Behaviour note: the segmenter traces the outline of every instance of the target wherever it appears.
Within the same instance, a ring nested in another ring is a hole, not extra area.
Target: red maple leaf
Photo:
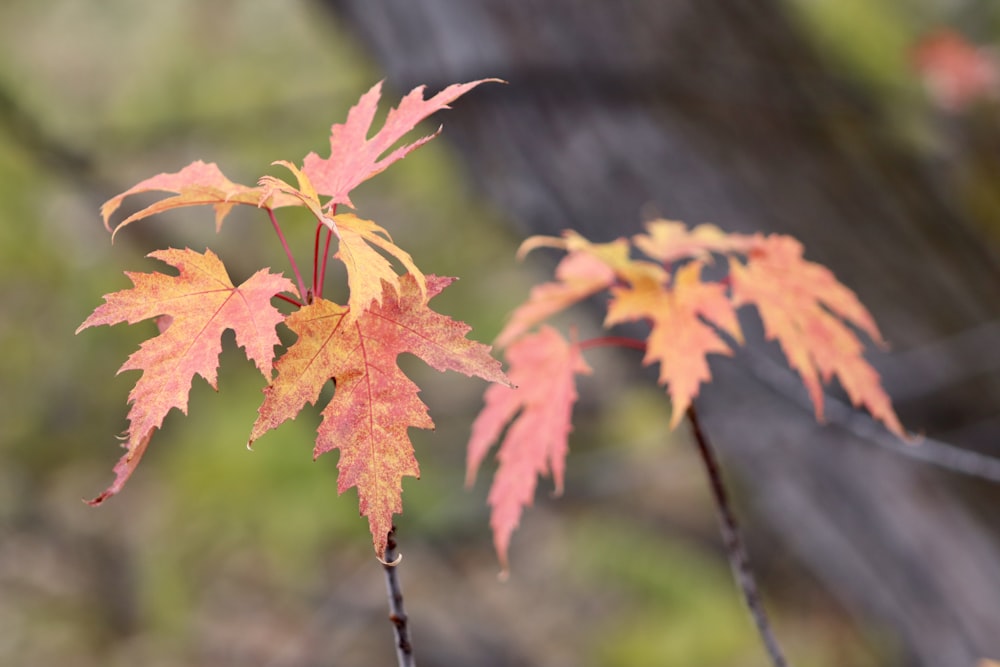
[[[491,518],[495,548],[504,571],[508,571],[508,553],[511,535],[518,525],[524,508],[532,504],[538,476],[552,475],[557,495],[562,493],[568,436],[571,430],[571,412],[576,399],[575,375],[591,373],[576,343],[569,343],[555,329],[546,326],[514,343],[505,354],[510,365],[508,376],[516,388],[496,384],[486,390],[484,408],[473,424],[467,459],[467,485],[471,486],[486,454],[510,422],[497,456],[500,462],[489,493],[488,502],[492,509]]]
[[[433,428],[426,406],[418,399],[418,387],[399,370],[396,357],[403,352],[414,354],[439,371],[452,370],[506,384],[499,362],[491,357],[489,347],[465,338],[470,327],[429,309],[415,277],[405,273],[400,280],[400,294],[385,283],[381,303],[373,302],[358,318],[348,318],[348,309],[321,298],[288,316],[286,323],[300,337],[276,363],[277,377],[264,391],[265,397],[250,437],[251,443],[265,433],[297,415],[306,403],[315,404],[324,385],[332,379],[336,385],[334,396],[323,411],[314,453],[316,457],[332,449],[340,449],[338,492],[357,486],[361,513],[368,517],[375,551],[381,558],[394,514],[401,512],[402,477],[420,475],[408,434],[409,427]],[[452,282],[451,278],[427,276],[427,295],[433,298]]]
[[[201,375],[213,388],[217,388],[217,372],[222,333],[227,329],[234,329],[237,343],[265,377],[270,380],[275,347],[279,342],[275,327],[284,317],[270,302],[275,293],[296,291],[291,282],[283,277],[261,269],[238,287],[233,286],[221,261],[210,250],[203,254],[190,250],[167,249],[154,252],[149,255],[179,269],[178,276],[126,272],[134,288],[106,295],[105,300],[78,328],[77,332],[92,326],[159,318],[160,334],[142,344],[139,350],[130,356],[120,370],[142,370],[142,375],[130,393],[129,427],[125,444],[127,451],[115,468],[116,478],[111,486],[91,502],[97,504],[120,490],[137,465],[154,431],[160,427],[166,414],[175,407],[187,413],[188,396],[194,374]]]
[[[467,83],[450,85],[429,99],[424,99],[424,86],[416,87],[402,99],[399,106],[389,111],[383,127],[372,137],[368,138],[381,94],[381,82],[374,85],[349,112],[346,123],[332,125],[330,141],[331,151],[329,158],[322,158],[314,152],[306,156],[302,168],[312,181],[320,195],[330,196],[329,206],[344,204],[353,207],[349,194],[358,184],[379,173],[437,135],[440,130],[396,149],[387,155],[385,153],[420,122],[473,88],[488,81],[501,82],[497,79],[485,79]]]

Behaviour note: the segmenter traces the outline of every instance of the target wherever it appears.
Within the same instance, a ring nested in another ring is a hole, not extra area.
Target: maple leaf
[[[802,245],[790,236],[770,235],[761,241],[750,254],[745,266],[734,259],[729,262],[734,305],[753,304],[759,311],[766,337],[778,342],[790,366],[799,373],[812,400],[818,420],[823,418],[823,392],[821,383],[829,383],[835,375],[854,405],[864,407],[893,433],[905,438],[905,433],[881,385],[878,373],[862,358],[863,345],[845,322],[857,327],[878,344],[885,344],[872,317],[853,292],[839,282],[829,270],[802,257]]]
[[[728,254],[736,252],[745,254],[760,240],[760,235],[749,236],[740,234],[728,234],[712,224],[702,224],[690,229],[684,223],[665,220],[655,220],[646,224],[647,233],[633,236],[633,242],[638,249],[648,256],[666,264],[671,264],[683,259],[694,259],[709,260],[712,253]]]
[[[289,168],[298,178],[300,187],[296,188],[272,176],[263,176],[258,186],[251,187],[235,183],[223,175],[216,163],[193,162],[177,172],[165,172],[144,180],[104,203],[101,212],[106,227],[115,234],[130,223],[176,208],[203,205],[214,206],[217,231],[234,205],[243,204],[272,209],[288,206],[304,206],[310,208],[320,223],[333,227],[331,220],[320,209],[331,209],[342,203],[354,207],[348,195],[352,189],[436,136],[440,130],[382,156],[421,121],[478,85],[490,81],[503,82],[498,79],[484,79],[468,83],[451,85],[429,99],[423,100],[424,86],[417,87],[404,97],[397,108],[391,109],[381,130],[369,139],[367,135],[371,128],[381,91],[381,82],[372,87],[349,112],[347,122],[331,126],[331,156],[324,159],[313,152],[306,156],[301,171],[288,161],[274,162]],[[169,192],[175,195],[160,200],[129,216],[112,228],[109,220],[128,196],[147,192]],[[331,198],[321,206],[319,195],[327,195]]]
[[[519,339],[507,349],[506,356],[510,366],[508,376],[516,388],[494,384],[485,393],[485,406],[473,424],[467,459],[467,486],[471,486],[486,454],[510,423],[498,453],[499,465],[488,496],[495,547],[504,572],[508,571],[508,553],[511,536],[518,525],[524,508],[532,504],[538,476],[552,475],[557,495],[562,493],[568,436],[571,430],[571,413],[578,396],[575,387],[575,375],[591,373],[576,343],[570,343],[550,326]]]
[[[842,320],[862,330],[877,344],[885,344],[873,319],[851,290],[840,283],[828,269],[803,259],[801,243],[788,236],[726,234],[711,225],[701,225],[689,231],[682,224],[668,221],[654,221],[647,226],[648,234],[634,236],[635,245],[651,257],[667,262],[689,257],[709,258],[712,253],[729,255],[733,305],[754,304],[760,312],[767,337],[778,341],[790,365],[802,378],[820,420],[823,416],[823,383],[828,383],[836,375],[855,406],[862,406],[900,437],[906,436],[881,385],[879,375],[863,358],[863,345]],[[671,398],[697,395],[697,383],[692,387],[693,376],[680,373],[671,383]],[[707,367],[698,364],[698,382],[710,380]],[[712,322],[741,342],[737,335],[720,320]],[[674,421],[690,400],[682,400],[679,407],[675,401]],[[688,389],[674,389],[677,381],[688,383]],[[650,350],[654,347],[655,331],[650,340]],[[723,302],[715,299],[717,313]],[[746,256],[746,266],[736,256]],[[729,313],[721,314],[728,321]]]
[[[434,425],[418,395],[419,388],[398,369],[397,356],[404,351],[415,355],[439,371],[453,370],[495,382],[507,383],[499,362],[490,356],[490,347],[465,338],[470,327],[429,309],[416,277],[406,274],[401,277],[399,294],[384,281],[381,302],[373,302],[359,317],[349,318],[347,308],[321,298],[288,315],[286,323],[299,337],[276,364],[277,376],[264,391],[265,396],[250,436],[250,443],[287,420],[294,418],[307,403],[316,404],[323,386],[332,379],[336,386],[333,398],[324,409],[313,456],[319,456],[332,449],[340,449],[338,492],[357,486],[361,514],[368,517],[375,551],[382,557],[393,514],[401,512],[402,477],[420,475],[408,434],[409,426],[428,429]],[[433,298],[452,282],[451,278],[427,276],[427,296]]]
[[[533,236],[524,241],[518,251],[518,258],[522,257],[532,250],[542,247],[549,247],[561,249],[571,254],[584,253],[599,260],[614,272],[617,277],[633,283],[638,283],[643,281],[662,282],[666,275],[662,268],[649,262],[632,259],[630,255],[629,243],[627,239],[622,238],[606,243],[593,243],[572,230],[566,230],[562,237]]]
[[[213,388],[217,388],[217,372],[222,333],[227,329],[234,330],[237,343],[267,379],[271,376],[275,346],[280,343],[275,329],[284,316],[269,302],[276,293],[296,291],[290,281],[263,268],[238,287],[234,287],[221,261],[209,250],[202,254],[192,250],[167,249],[154,252],[149,255],[178,269],[178,276],[125,272],[135,287],[104,296],[105,301],[77,328],[77,333],[88,327],[158,318],[161,334],[143,343],[118,371],[141,370],[142,375],[130,393],[129,428],[124,446],[127,450],[115,468],[116,478],[111,486],[91,502],[97,504],[120,490],[137,465],[154,431],[160,427],[166,414],[175,407],[187,413],[188,396],[194,374],[201,375]]]
[[[441,130],[400,147],[381,157],[420,122],[437,111],[448,108],[448,104],[478,85],[489,81],[502,82],[497,79],[485,79],[462,84],[452,84],[429,99],[424,100],[424,86],[416,87],[402,99],[399,106],[389,111],[383,127],[372,138],[368,138],[381,94],[382,81],[376,84],[349,111],[346,123],[332,125],[330,142],[331,150],[330,158],[322,158],[314,152],[305,157],[302,168],[315,185],[319,194],[331,196],[328,206],[344,204],[354,208],[349,195],[357,185],[380,172],[412,151],[435,137]]]
[[[399,278],[389,261],[374,249],[379,248],[398,260],[407,270],[414,281],[424,301],[428,299],[426,279],[413,262],[411,256],[393,243],[387,231],[375,223],[348,213],[335,216],[332,220],[339,231],[339,246],[336,256],[346,266],[350,296],[348,305],[352,313],[362,312],[372,302],[381,303],[384,284],[388,284],[396,294],[400,292]]]
[[[215,210],[216,230],[220,229],[224,219],[236,204],[243,204],[273,208],[292,205],[301,205],[299,199],[285,192],[270,192],[261,187],[252,187],[234,183],[224,176],[215,163],[195,161],[177,172],[163,173],[144,180],[122,193],[110,199],[102,205],[101,212],[105,226],[114,235],[128,224],[175,208],[212,204]],[[129,216],[112,228],[109,220],[127,196],[153,191],[174,192],[175,196],[165,198]]]
[[[497,347],[504,347],[544,320],[558,312],[610,286],[615,280],[615,272],[599,259],[585,252],[575,252],[569,254],[560,261],[555,270],[556,281],[541,284],[532,288],[528,300],[516,309],[496,340]]]
[[[660,283],[666,279],[666,273],[660,268],[649,263],[630,259],[627,239],[620,239],[607,243],[593,244],[575,232],[567,231],[562,238],[539,236],[528,238],[517,251],[520,258],[532,250],[541,247],[553,247],[565,250],[569,253],[557,265],[555,273],[556,281],[533,287],[528,299],[512,313],[509,321],[496,339],[497,347],[504,347],[544,320],[582,300],[610,287],[619,278],[638,283]]]
[[[660,286],[647,283],[637,286],[611,288],[612,300],[608,306],[605,327],[627,321],[648,320],[652,323],[643,364],[660,363],[659,383],[668,386],[673,408],[671,428],[677,425],[699,390],[700,384],[712,378],[705,356],[710,353],[731,355],[729,346],[706,321],[725,332],[742,344],[742,336],[735,310],[722,284],[701,282],[702,262],[694,261],[678,269],[671,286]]]

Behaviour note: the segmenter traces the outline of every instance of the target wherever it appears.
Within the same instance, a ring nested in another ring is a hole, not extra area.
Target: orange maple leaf
[[[648,320],[653,324],[647,342],[644,365],[660,362],[659,383],[668,386],[673,408],[671,427],[676,427],[701,386],[711,378],[705,355],[712,353],[731,355],[731,348],[706,321],[726,332],[738,342],[742,343],[742,335],[734,308],[722,284],[701,282],[702,262],[694,261],[676,271],[672,286],[646,283],[636,286],[612,288],[605,325],[610,326],[627,321]]]
[[[396,357],[404,351],[416,355],[438,371],[451,370],[501,383],[507,383],[499,362],[490,356],[490,347],[465,338],[470,327],[429,309],[415,277],[407,274],[401,277],[399,294],[384,282],[381,303],[374,302],[358,317],[349,319],[347,308],[321,298],[288,316],[286,323],[300,337],[276,363],[277,377],[264,391],[265,397],[250,436],[250,444],[271,429],[296,416],[306,403],[315,404],[324,385],[332,379],[336,385],[334,396],[323,411],[313,456],[340,449],[338,492],[357,486],[361,513],[368,517],[375,551],[382,557],[393,515],[401,512],[402,477],[420,475],[408,434],[409,427],[433,428],[426,406],[418,399],[418,387],[399,370]],[[451,278],[427,276],[427,295],[433,298],[452,282]]]
[[[305,157],[302,170],[310,177],[320,195],[330,196],[329,206],[344,204],[354,208],[349,194],[360,183],[377,174],[415,149],[434,138],[441,130],[400,147],[383,157],[385,153],[420,122],[437,111],[448,108],[448,104],[477,86],[488,81],[501,82],[497,79],[485,79],[462,84],[452,84],[427,100],[423,98],[425,86],[416,87],[402,99],[399,106],[389,111],[382,129],[368,139],[381,94],[382,81],[376,84],[349,111],[346,123],[332,124],[330,142],[331,150],[330,157],[322,158],[314,152]]]
[[[203,254],[190,250],[169,249],[154,252],[149,255],[179,269],[178,276],[126,272],[134,288],[106,295],[105,300],[78,328],[77,332],[92,326],[159,318],[161,334],[141,344],[118,371],[141,370],[142,375],[130,393],[129,427],[125,444],[127,451],[115,468],[116,478],[111,486],[91,502],[97,504],[120,490],[137,465],[154,431],[160,427],[166,414],[175,407],[186,413],[191,382],[196,372],[217,389],[217,372],[222,333],[227,329],[234,330],[237,343],[267,379],[271,377],[275,346],[279,344],[276,326],[284,317],[269,301],[279,292],[296,293],[290,280],[265,269],[257,272],[238,287],[234,287],[221,261],[210,249]]]
[[[829,269],[802,258],[802,244],[789,236],[771,235],[762,239],[750,253],[745,266],[735,259],[729,261],[734,305],[752,304],[759,310],[766,337],[778,342],[790,366],[799,373],[810,395],[818,420],[823,418],[823,391],[821,383],[829,383],[835,375],[854,405],[864,407],[891,431],[901,437],[907,437],[881,385],[878,373],[862,358],[863,345],[845,322],[857,327],[878,344],[885,344],[872,317],[853,292],[838,281]]]
[[[524,508],[532,504],[538,476],[552,475],[556,494],[562,494],[568,434],[571,430],[571,412],[576,399],[575,375],[591,373],[576,343],[570,343],[551,327],[546,326],[512,344],[505,353],[510,365],[508,376],[516,388],[494,384],[486,390],[484,408],[473,424],[467,459],[467,486],[471,486],[486,454],[510,422],[497,456],[500,462],[489,493],[494,544],[504,572],[508,571],[508,553],[511,535],[518,525]]]

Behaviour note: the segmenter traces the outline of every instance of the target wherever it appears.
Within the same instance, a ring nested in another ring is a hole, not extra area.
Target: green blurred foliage
[[[1000,37],[1000,4],[986,0],[961,0],[951,3],[904,0],[784,0],[792,18],[798,21],[819,55],[847,86],[859,86],[866,94],[865,103],[874,103],[889,122],[885,126],[900,139],[946,163],[955,161],[956,148],[963,148],[961,134],[936,110],[915,69],[914,49],[925,36],[943,28],[958,31],[972,44],[989,46]],[[963,202],[969,205],[974,219],[996,220],[1000,202],[993,192],[995,169],[991,153],[988,167],[976,167],[976,171],[989,170],[987,174],[973,173],[963,164],[949,165],[961,172],[958,176]],[[959,124],[983,125],[973,116],[981,111],[988,115],[990,128],[978,127],[972,134],[989,137],[996,135],[995,104],[990,104],[986,110],[974,109],[971,117],[962,118]],[[959,161],[975,161],[975,156],[959,155]],[[989,200],[989,206],[981,205],[984,198]]]
[[[706,666],[737,664],[741,655],[750,654],[757,648],[758,640],[732,586],[732,580],[713,557],[672,540],[647,533],[643,527],[614,522],[595,516],[580,526],[575,548],[584,577],[604,579],[619,588],[633,602],[609,617],[607,631],[598,640],[598,665],[642,664],[696,664]],[[711,634],[711,641],[705,641],[706,632]],[[663,576],[672,571],[675,576]]]
[[[811,1],[788,0],[787,4],[808,24],[820,52],[841,64],[840,69],[891,96],[897,95],[903,91],[913,92],[915,82],[908,58],[910,47],[921,32],[931,26],[926,6],[904,0],[887,0],[880,2],[867,2],[863,0]]]

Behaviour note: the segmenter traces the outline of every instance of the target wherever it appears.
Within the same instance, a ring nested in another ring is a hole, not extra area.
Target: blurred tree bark
[[[511,84],[476,90],[446,122],[445,137],[456,145],[474,182],[528,234],[554,234],[571,227],[598,241],[637,232],[642,211],[694,223],[711,220],[728,230],[788,232],[805,242],[808,258],[830,266],[874,312],[896,353],[878,355],[876,362],[908,428],[972,448],[996,446],[1000,397],[1000,303],[998,259],[938,179],[893,140],[874,100],[835,77],[821,62],[776,0],[642,0],[626,3],[550,0],[544,3],[491,0],[322,0],[374,56],[397,91],[495,76]],[[984,655],[1000,656],[1000,548],[956,490],[973,484],[877,447],[843,425],[818,426],[799,400],[762,381],[759,363],[771,347],[758,348],[715,367],[716,379],[698,404],[728,466],[745,481],[753,505],[792,551],[845,604],[868,620],[890,628],[898,639],[902,664],[968,667]]]

